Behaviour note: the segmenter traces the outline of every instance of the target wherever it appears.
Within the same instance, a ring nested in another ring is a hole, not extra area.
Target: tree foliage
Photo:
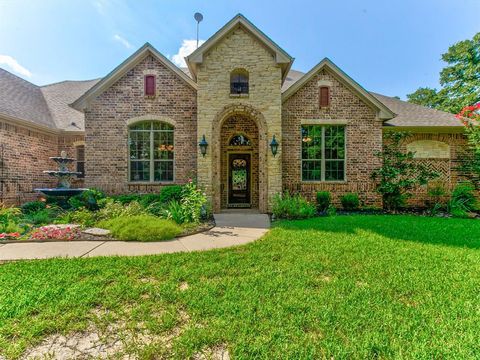
[[[408,101],[417,104],[453,113],[457,113],[466,106],[480,102],[480,33],[477,33],[472,39],[461,41],[451,46],[446,53],[442,54],[442,60],[446,62],[447,66],[440,72],[440,78],[441,90],[422,87],[418,89],[413,93],[407,95]]]
[[[438,173],[434,172],[430,170],[422,164],[414,161],[414,152],[406,151],[403,148],[403,144],[412,134],[405,132],[387,132],[384,136],[384,145],[383,150],[374,154],[382,160],[382,166],[372,172],[371,176],[373,180],[377,181],[377,191],[382,195],[384,208],[388,210],[395,210],[404,206],[407,199],[411,195],[409,191],[420,185],[425,185],[430,180],[438,177]]]
[[[456,117],[460,119],[463,123],[465,128],[465,132],[468,142],[468,147],[461,152],[459,157],[460,161],[460,165],[457,169],[460,173],[461,176],[472,182],[477,189],[480,189],[480,102],[479,104],[464,107]]]

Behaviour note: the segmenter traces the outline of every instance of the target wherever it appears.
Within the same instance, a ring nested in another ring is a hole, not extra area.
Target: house
[[[336,202],[343,193],[357,192],[366,205],[380,205],[382,201],[369,174],[382,164],[373,154],[381,149],[385,131],[408,130],[415,134],[405,147],[416,152],[417,159],[440,173],[443,181],[450,187],[458,180],[454,165],[465,142],[461,123],[452,115],[367,91],[326,57],[306,74],[291,69],[294,59],[242,15],[237,15],[187,58],[188,69],[178,68],[152,46],[147,43],[102,79],[87,81],[67,81],[39,87],[0,69],[0,174],[1,180],[0,201],[11,204],[35,197],[33,188],[51,185],[52,180],[41,173],[54,165],[47,159],[63,150],[77,159],[76,168],[86,174],[75,185],[104,189],[107,193],[156,192],[164,185],[187,182],[194,175],[212,202],[214,210],[249,207],[268,213],[274,195],[285,190],[300,192],[311,199],[319,189],[331,191]]]

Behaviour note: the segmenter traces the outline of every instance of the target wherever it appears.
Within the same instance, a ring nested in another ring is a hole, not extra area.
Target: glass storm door
[[[251,202],[250,197],[250,154],[230,154],[229,159],[229,186],[228,203],[229,207],[249,207]]]

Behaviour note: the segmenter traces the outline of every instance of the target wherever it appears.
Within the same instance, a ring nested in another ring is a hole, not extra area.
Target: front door
[[[229,153],[229,176],[228,207],[251,207],[251,183],[250,179],[251,171],[251,155],[243,153],[239,154],[233,153]]]

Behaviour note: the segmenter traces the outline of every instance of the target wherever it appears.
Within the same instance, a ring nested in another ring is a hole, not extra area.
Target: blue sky
[[[328,57],[368,90],[402,98],[420,86],[438,87],[438,74],[444,64],[439,57],[455,42],[472,37],[480,28],[480,0],[319,0],[315,1],[295,0],[268,1],[260,0],[130,0],[0,0],[0,66],[34,83],[41,85],[67,79],[74,80],[90,79],[104,76],[147,41],[168,57],[178,60],[181,44],[192,45],[187,40],[195,40],[196,24],[193,18],[194,12],[199,11],[205,16],[200,28],[200,38],[205,40],[239,12],[243,14],[296,59],[292,68],[306,72],[323,58]],[[180,51],[185,54],[187,46]]]

